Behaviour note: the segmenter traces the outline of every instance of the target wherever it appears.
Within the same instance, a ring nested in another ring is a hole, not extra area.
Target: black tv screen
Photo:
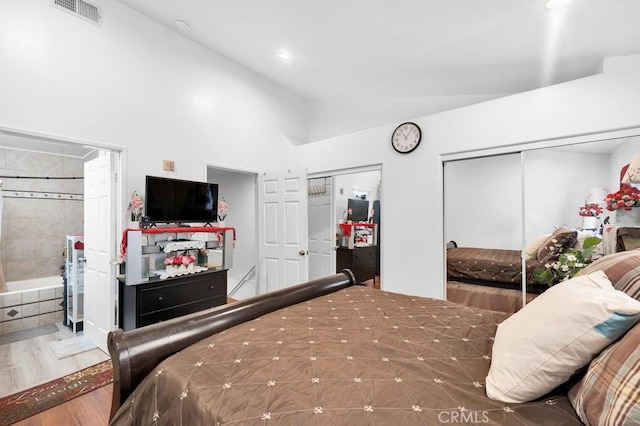
[[[145,197],[145,206],[144,213],[151,222],[177,223],[210,222],[217,222],[218,186],[217,184],[150,176],[146,176]]]
[[[368,221],[369,215],[369,201],[361,199],[348,199],[348,209],[351,209],[351,220],[355,222],[364,222]]]

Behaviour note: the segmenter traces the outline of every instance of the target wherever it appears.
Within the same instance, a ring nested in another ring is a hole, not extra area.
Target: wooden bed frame
[[[110,419],[113,418],[119,408],[149,373],[164,359],[188,346],[216,333],[282,308],[334,292],[357,284],[354,274],[350,270],[346,269],[335,275],[315,280],[248,299],[125,332],[121,329],[110,332],[108,336],[108,347],[113,365],[113,393]]]

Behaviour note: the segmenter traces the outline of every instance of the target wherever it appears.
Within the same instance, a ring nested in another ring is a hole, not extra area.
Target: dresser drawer
[[[139,326],[144,326],[157,323],[171,318],[175,318],[181,316],[222,305],[226,303],[226,294],[213,297],[208,299],[195,301],[193,302],[169,308],[141,314],[140,317]]]
[[[375,266],[375,252],[372,247],[367,247],[365,248],[358,248],[354,249],[353,262],[354,268],[370,268]]]
[[[140,291],[139,308],[142,315],[150,312],[167,309],[176,306],[183,305],[201,300],[208,299],[226,293],[226,288],[225,281],[215,277],[198,278],[182,281],[168,283],[164,285],[143,289]]]
[[[336,259],[336,273],[344,269],[350,269],[355,276],[357,281],[360,282],[375,278],[376,262],[376,246],[368,246],[366,247],[356,247],[352,249],[342,248],[338,248]]]

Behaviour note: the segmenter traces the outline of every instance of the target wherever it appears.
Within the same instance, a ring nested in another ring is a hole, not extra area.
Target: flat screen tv
[[[144,213],[152,223],[206,223],[217,222],[218,186],[217,184],[150,176],[146,176],[145,195],[145,206]]]
[[[364,222],[368,221],[369,215],[369,201],[361,199],[348,199],[348,209],[351,209],[351,220],[354,222]]]

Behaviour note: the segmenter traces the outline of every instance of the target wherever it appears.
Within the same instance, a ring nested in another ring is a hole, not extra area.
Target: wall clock
[[[407,154],[415,150],[420,143],[421,139],[421,129],[417,124],[410,122],[406,122],[399,125],[392,134],[391,143],[394,149],[398,152],[403,154]]]

